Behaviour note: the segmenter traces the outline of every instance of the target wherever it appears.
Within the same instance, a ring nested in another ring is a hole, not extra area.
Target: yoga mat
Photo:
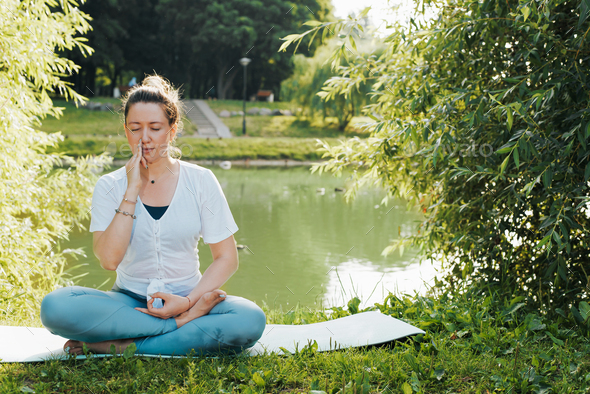
[[[257,343],[252,347],[243,351],[245,355],[254,356],[269,353],[284,354],[283,348],[292,353],[302,349],[307,345],[315,340],[318,345],[318,351],[327,351],[352,347],[383,344],[409,336],[419,334],[424,334],[425,332],[409,324],[377,311],[369,311],[324,322],[302,325],[291,325],[267,324],[264,333]],[[63,346],[67,339],[60,336],[54,335],[44,328],[9,326],[0,326],[0,362],[30,362],[43,361],[47,359],[67,359],[68,355],[63,350]],[[184,356],[165,356],[142,354],[147,357],[179,358]],[[111,355],[99,355],[94,357],[107,357]],[[79,360],[86,356],[77,356]]]

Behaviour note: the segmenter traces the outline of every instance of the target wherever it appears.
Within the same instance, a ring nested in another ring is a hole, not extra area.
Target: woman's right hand
[[[125,165],[127,176],[128,183],[128,187],[131,188],[136,189],[138,193],[141,189],[142,185],[142,181],[140,171],[140,166],[147,167],[147,162],[142,153],[142,140],[140,139],[138,143],[133,150],[134,154],[131,158]]]

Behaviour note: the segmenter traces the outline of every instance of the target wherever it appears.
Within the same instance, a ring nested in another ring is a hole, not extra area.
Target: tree
[[[281,83],[281,95],[283,99],[291,102],[301,107],[302,111],[301,115],[312,117],[321,115],[324,120],[327,115],[327,105],[317,94],[328,79],[335,75],[329,64],[325,64],[332,51],[331,45],[337,44],[329,42],[319,48],[313,57],[307,57],[301,54],[295,54],[293,60],[295,65],[293,75]]]
[[[180,80],[188,82],[191,87],[191,95],[204,96],[213,85],[219,99],[233,98],[235,78],[243,72],[238,60],[246,55],[254,60],[248,67],[248,76],[254,81],[253,86],[256,91],[260,86],[275,90],[278,96],[280,82],[289,76],[293,67],[290,56],[277,53],[274,49],[279,42],[279,38],[287,32],[299,29],[302,22],[308,19],[325,20],[331,18],[331,3],[324,0],[308,0],[296,3],[277,0],[234,0],[222,2],[211,0],[190,1],[182,0],[161,0],[157,10],[167,19],[163,26],[167,41],[171,44],[168,49],[175,52],[174,57],[171,52],[167,57],[179,67]],[[312,56],[315,45],[308,51]],[[241,88],[235,90],[240,92]]]
[[[88,45],[94,49],[93,56],[87,56],[86,52],[66,50],[59,54],[66,57],[81,66],[80,72],[75,73],[68,78],[73,84],[74,90],[79,93],[91,96],[99,93],[96,85],[97,73],[98,68],[106,69],[111,68],[110,73],[111,85],[109,89],[112,93],[119,70],[124,63],[123,50],[121,46],[121,38],[126,36],[126,25],[121,23],[121,17],[126,14],[118,7],[116,2],[102,1],[91,1],[80,6],[81,12],[94,16],[91,22],[93,27],[86,36]],[[107,66],[112,63],[112,67]]]
[[[86,94],[90,91],[95,92],[94,83],[98,72],[106,73],[111,81],[111,91],[122,72],[134,72],[139,79],[154,70],[170,79],[176,85],[182,85],[186,94],[191,97],[205,97],[215,91],[218,98],[229,98],[242,91],[241,70],[238,60],[246,55],[254,60],[248,67],[248,88],[251,93],[261,88],[272,89],[278,97],[281,81],[290,76],[293,66],[290,55],[277,53],[274,49],[280,41],[280,37],[290,31],[301,30],[301,23],[307,19],[328,20],[333,19],[331,3],[327,0],[307,0],[303,2],[287,2],[276,0],[260,0],[256,1],[234,0],[221,2],[212,0],[189,1],[185,0],[160,0],[138,1],[96,0],[81,6],[81,10],[91,16],[93,29],[88,34],[89,44],[97,50],[90,59],[76,51],[67,51],[66,56],[83,66],[82,71],[72,79],[77,92]],[[308,56],[313,55],[315,48],[315,44],[309,49]]]
[[[63,55],[81,66],[81,71],[71,76],[68,80],[74,83],[75,92],[91,96],[101,94],[100,89],[106,90],[109,96],[118,84],[125,71],[136,72],[140,77],[146,73],[152,73],[154,68],[161,69],[169,64],[162,56],[168,44],[162,39],[160,31],[161,16],[156,13],[156,6],[159,0],[127,0],[123,1],[111,0],[94,0],[80,5],[80,11],[92,17],[91,28],[86,35],[88,45],[94,49],[93,56],[87,56],[76,48],[63,50]],[[99,70],[107,76],[111,83],[108,87],[96,86],[97,79]]]
[[[3,49],[0,53],[0,187],[0,214],[2,218],[0,238],[0,317],[25,317],[30,312],[37,312],[42,298],[47,292],[68,281],[63,272],[66,254],[82,252],[78,250],[61,250],[56,242],[67,237],[70,231],[88,217],[93,186],[97,178],[96,171],[109,162],[105,156],[75,160],[62,155],[45,153],[46,146],[54,146],[63,138],[59,133],[49,134],[35,130],[32,126],[48,115],[59,116],[64,108],[53,107],[49,94],[57,91],[70,99],[81,101],[86,100],[61,79],[80,68],[71,61],[60,57],[53,51],[76,47],[88,55],[93,50],[84,44],[85,39],[77,35],[89,30],[88,17],[77,9],[75,0],[61,1],[61,9],[55,9],[54,1],[36,1],[32,2],[4,1],[0,10],[0,44]],[[70,163],[70,168],[58,168],[63,162]]]
[[[590,69],[589,10],[586,1],[508,1],[443,0],[419,2],[409,28],[398,24],[386,41],[388,48],[380,58],[353,58],[350,66],[339,71],[342,77],[328,88],[336,94],[375,76],[372,95],[377,102],[365,106],[366,113],[374,118],[371,138],[365,140],[352,139],[334,147],[324,143],[322,148],[331,160],[316,166],[314,170],[340,172],[346,165],[355,168],[355,187],[346,194],[351,199],[360,185],[378,182],[389,191],[384,203],[391,197],[403,197],[424,212],[424,219],[412,237],[398,239],[385,250],[384,255],[404,246],[418,246],[425,258],[442,259],[450,270],[445,282],[452,286],[463,283],[479,286],[483,295],[492,292],[542,310],[571,317],[579,324],[588,318],[587,301],[590,280],[588,186],[590,175],[590,121],[588,77]],[[334,60],[348,56],[345,46],[354,41],[354,19],[316,26],[304,34],[287,36],[281,50],[313,33],[329,28],[337,34],[346,30],[341,46],[334,54]],[[435,13],[435,18],[425,18],[427,12]]]
[[[353,118],[361,113],[361,108],[369,102],[370,83],[363,82],[344,94],[335,94],[329,89],[323,89],[325,83],[329,86],[332,82],[336,82],[340,77],[338,70],[332,70],[333,66],[328,62],[335,48],[340,45],[337,40],[331,39],[317,49],[313,57],[307,57],[301,54],[294,54],[294,60],[295,68],[291,77],[281,83],[281,95],[283,100],[290,101],[301,107],[302,111],[301,115],[312,117],[320,115],[325,122],[326,117],[336,117],[339,130],[343,131]],[[356,44],[358,51],[364,56],[379,56],[383,49],[381,43],[373,39],[365,39]],[[341,59],[339,66],[348,66],[346,59]],[[365,17],[362,21],[365,28],[370,28]]]

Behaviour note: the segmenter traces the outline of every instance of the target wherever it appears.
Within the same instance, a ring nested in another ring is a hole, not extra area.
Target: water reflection
[[[392,201],[388,207],[380,205],[385,193],[378,189],[362,190],[355,200],[347,204],[342,193],[335,188],[347,188],[346,174],[338,179],[329,174],[311,174],[306,167],[274,168],[233,168],[227,171],[211,167],[224,191],[239,229],[235,236],[237,243],[246,246],[239,251],[240,268],[222,288],[229,293],[241,296],[287,310],[297,303],[309,306],[343,305],[356,293],[363,298],[363,305],[382,301],[389,291],[399,289],[408,292],[425,290],[417,272],[430,279],[433,268],[427,264],[417,267],[409,263],[413,253],[406,251],[402,259],[397,253],[387,257],[381,256],[381,251],[400,233],[411,231],[414,221],[420,219],[420,213],[406,211],[404,201]],[[110,278],[104,289],[110,288],[114,281],[114,273],[102,270],[92,252],[92,235],[88,233],[75,233],[65,247],[85,247],[88,257],[81,262],[89,264],[83,268],[90,273],[79,281],[81,285],[95,287]],[[212,261],[210,249],[200,240],[199,247],[200,271],[204,272]]]
[[[329,280],[325,290],[325,297],[323,303],[326,307],[346,305],[348,301],[354,297],[358,297],[361,301],[360,308],[373,305],[377,303],[382,303],[389,293],[414,295],[415,292],[422,294],[426,292],[428,286],[432,286],[434,278],[437,273],[435,266],[429,263],[422,264],[418,263],[409,264],[404,267],[381,268],[375,265],[370,261],[362,259],[352,258],[341,263],[329,271]]]

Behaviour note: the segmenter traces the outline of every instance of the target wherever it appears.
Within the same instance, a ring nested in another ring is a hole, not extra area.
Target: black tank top
[[[151,216],[156,220],[159,220],[167,210],[168,206],[151,206],[144,204],[143,204],[146,209]]]

